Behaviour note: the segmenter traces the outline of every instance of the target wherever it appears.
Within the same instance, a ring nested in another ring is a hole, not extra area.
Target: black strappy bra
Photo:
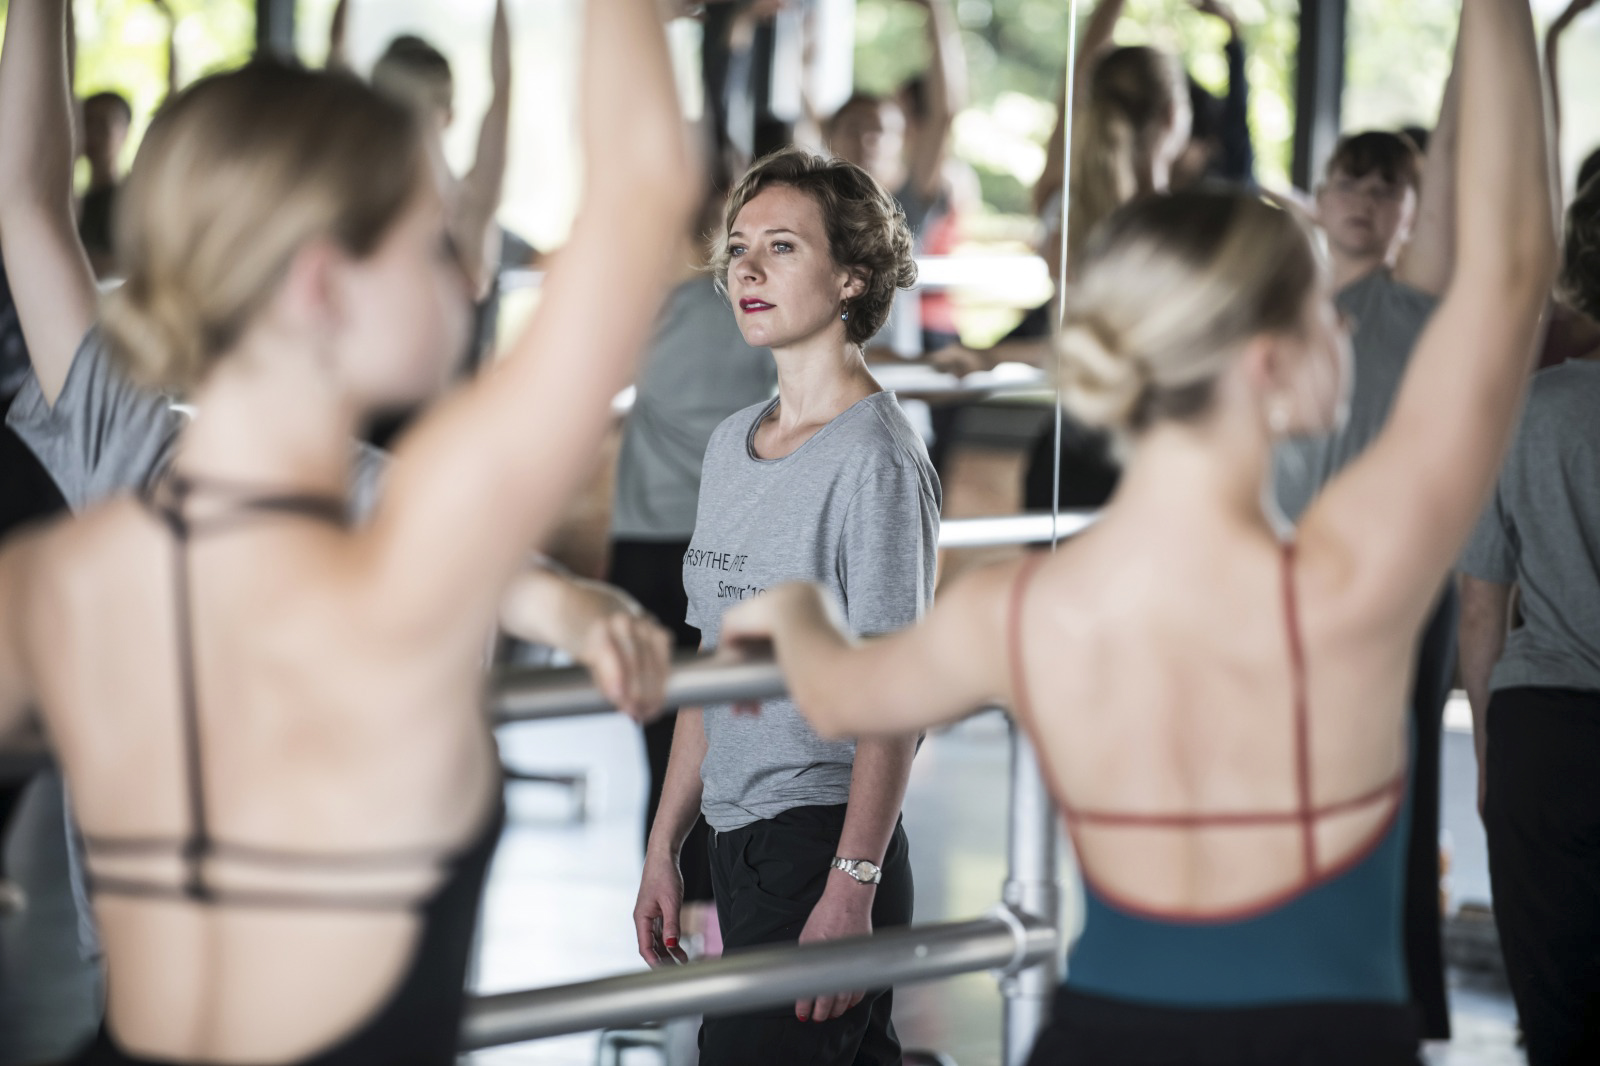
[[[181,901],[209,907],[393,910],[418,912],[423,927],[407,972],[393,993],[367,1022],[335,1047],[301,1062],[327,1066],[377,1062],[445,1065],[454,1061],[463,1000],[464,981],[483,883],[504,819],[503,801],[498,803],[480,831],[464,845],[336,853],[305,852],[220,840],[212,834],[208,814],[193,644],[189,542],[197,535],[224,532],[270,516],[298,517],[345,525],[346,502],[327,496],[261,493],[247,487],[172,474],[139,498],[173,535],[177,639],[189,831],[182,837],[120,837],[84,834],[89,859],[165,855],[181,857],[184,867],[180,884],[139,877],[85,875],[91,894]],[[215,858],[235,864],[352,874],[425,867],[444,874],[427,892],[383,894],[244,889],[215,885],[207,878],[207,862]],[[79,1061],[82,1065],[146,1063],[119,1050],[104,1027],[98,1038]],[[198,493],[213,495],[230,506],[215,515],[196,520],[186,513],[185,504]]]

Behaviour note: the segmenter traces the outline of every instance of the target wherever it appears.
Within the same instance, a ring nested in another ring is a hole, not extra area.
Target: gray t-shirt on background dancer
[[[31,450],[55,482],[70,510],[77,513],[120,492],[139,489],[157,479],[168,467],[186,417],[164,394],[135,385],[113,362],[97,326],[86,334],[75,354],[65,383],[53,406],[46,402],[37,378],[30,372],[7,414],[6,423]],[[365,518],[377,500],[380,479],[388,461],[384,452],[358,444],[349,498],[352,518]]]
[[[1522,625],[1508,632],[1504,651],[1492,674],[1491,690],[1528,686],[1600,691],[1600,361],[1574,360],[1534,375],[1527,405],[1494,494],[1458,567],[1464,572],[1487,582],[1519,586]]]
[[[1319,490],[1375,439],[1385,425],[1414,347],[1439,300],[1395,280],[1390,272],[1382,268],[1342,289],[1335,297],[1336,306],[1351,319],[1354,381],[1347,423],[1336,433],[1323,437],[1292,440],[1279,445],[1274,455],[1274,475],[1279,504],[1290,521],[1297,521]]]
[[[616,478],[611,534],[617,540],[684,541],[694,532],[703,457],[714,429],[732,412],[771,398],[776,386],[776,370],[769,350],[746,345],[731,307],[708,275],[683,282],[671,291],[658,318],[637,384],[635,402],[625,424]]]
[[[850,628],[859,635],[881,635],[915,622],[931,603],[935,581],[941,488],[926,451],[891,393],[877,393],[854,404],[789,456],[769,461],[754,457],[754,431],[777,401],[754,406],[729,417],[713,434],[706,456],[695,532],[682,569],[689,603],[688,622],[701,630],[707,648],[717,647],[723,611],[789,580],[821,583],[842,605]],[[702,810],[713,829],[726,832],[797,807],[847,803],[854,755],[854,742],[824,742],[810,728],[789,699],[764,701],[759,716],[735,715],[728,704],[704,708],[707,751],[702,767]]]

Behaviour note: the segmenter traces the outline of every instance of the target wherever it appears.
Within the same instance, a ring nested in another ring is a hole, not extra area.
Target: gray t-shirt
[[[728,302],[709,276],[685,281],[670,292],[657,324],[637,382],[636,400],[625,425],[617,471],[611,530],[613,538],[652,541],[686,541],[694,531],[702,463],[712,432],[730,414],[771,397],[776,386],[776,370],[769,350],[746,345]]]
[[[1534,376],[1525,411],[1495,492],[1458,567],[1481,580],[1519,586],[1522,625],[1508,633],[1504,651],[1492,674],[1491,689],[1531,686],[1600,691],[1600,363],[1578,359],[1543,371]]]
[[[1344,288],[1336,296],[1336,305],[1353,321],[1352,345],[1354,378],[1348,421],[1333,435],[1289,441],[1279,446],[1274,457],[1274,473],[1278,500],[1286,516],[1296,522],[1321,488],[1375,439],[1386,423],[1414,348],[1437,303],[1437,298],[1396,281],[1387,270],[1378,270]]]
[[[165,395],[136,385],[113,363],[97,326],[87,333],[76,352],[64,385],[53,406],[46,402],[36,377],[30,372],[6,416],[7,424],[30,449],[56,483],[70,509],[77,513],[119,492],[140,489],[155,480],[167,469],[187,417]],[[349,498],[352,517],[364,518],[375,504],[387,457],[382,451],[358,444]]]
[[[842,604],[849,627],[858,635],[878,635],[899,629],[917,620],[931,602],[935,578],[941,488],[926,451],[891,393],[877,393],[853,405],[790,455],[776,460],[757,459],[752,449],[755,429],[777,401],[757,405],[733,415],[716,429],[707,450],[696,527],[683,566],[690,624],[700,629],[707,648],[717,647],[723,611],[782,582],[819,582]],[[728,831],[799,806],[843,804],[848,801],[855,743],[824,741],[813,732],[789,699],[764,701],[759,716],[735,715],[728,704],[703,709],[708,749],[702,766],[703,812],[713,829]]]

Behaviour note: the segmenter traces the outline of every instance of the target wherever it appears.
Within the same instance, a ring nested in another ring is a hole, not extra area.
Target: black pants
[[[730,832],[711,834],[711,869],[725,949],[796,942],[824,890],[844,822],[845,805],[796,808]],[[839,1017],[822,1023],[798,1021],[792,1003],[749,1014],[727,1017],[707,1017],[701,1031],[701,1066],[799,1066],[898,1066],[903,1056],[892,1021],[892,990],[869,991],[862,1002]],[[886,854],[871,914],[874,930],[908,925],[913,913],[913,887],[906,835],[897,824]]]
[[[1090,509],[1103,506],[1114,492],[1120,478],[1120,466],[1112,455],[1110,438],[1105,434],[1085,429],[1063,417],[1060,443],[1059,500],[1062,509]],[[1056,463],[1058,452],[1054,417],[1051,417],[1032,447],[1025,470],[1023,487],[1024,509],[1028,511],[1050,511],[1055,498],[1057,481]]]
[[[1495,691],[1488,712],[1486,825],[1494,910],[1509,981],[1522,1020],[1530,1066],[1600,1062],[1600,769],[1600,692],[1529,687]]]
[[[1416,1024],[1412,1007],[1402,1005],[1338,1003],[1219,1009],[1178,1008],[1135,1004],[1076,992],[1064,987],[1057,994],[1050,1024],[1041,1035],[1029,1059],[1029,1066],[1417,1066]]]
[[[1404,937],[1407,968],[1413,1003],[1418,1007],[1423,1039],[1449,1039],[1451,1034],[1442,940],[1442,918],[1439,900],[1439,852],[1442,722],[1456,670],[1456,632],[1459,613],[1458,598],[1453,581],[1448,583],[1420,640],[1412,698],[1413,764],[1411,778],[1411,823],[1407,853],[1404,905]]]
[[[690,542],[664,541],[613,540],[607,580],[633,597],[672,632],[676,649],[698,649],[701,640],[700,631],[686,622],[687,598],[682,581],[682,561]],[[646,844],[659,808],[674,734],[676,718],[674,707],[643,728],[649,774],[647,807],[644,831]],[[679,858],[684,880],[684,902],[708,902],[712,899],[707,842],[708,828],[703,818],[698,818],[686,839]]]

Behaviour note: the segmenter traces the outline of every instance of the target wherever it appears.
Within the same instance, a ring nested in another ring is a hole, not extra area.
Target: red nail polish
[[[667,937],[664,942],[666,947],[670,948],[674,948],[678,946],[678,941],[676,937]]]

